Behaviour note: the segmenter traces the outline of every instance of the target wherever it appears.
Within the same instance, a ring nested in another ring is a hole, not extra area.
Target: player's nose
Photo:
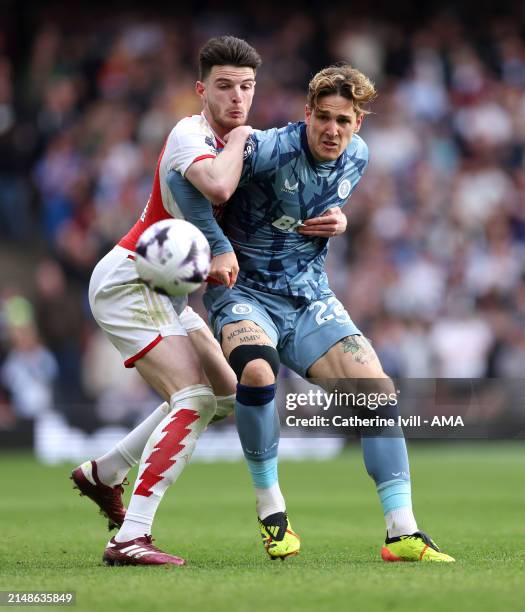
[[[242,101],[242,91],[240,86],[237,86],[232,89],[232,102],[239,103]]]
[[[325,132],[326,136],[331,137],[329,138],[334,138],[337,136],[338,132],[337,127],[337,123],[334,121],[330,121],[326,126]]]

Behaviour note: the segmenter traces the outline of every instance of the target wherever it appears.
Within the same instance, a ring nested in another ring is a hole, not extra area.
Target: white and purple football
[[[136,268],[140,278],[152,289],[160,293],[177,297],[184,296],[198,289],[207,278],[210,268],[211,254],[209,244],[202,232],[195,225],[180,219],[165,219],[157,222],[148,227],[139,238],[136,248]]]

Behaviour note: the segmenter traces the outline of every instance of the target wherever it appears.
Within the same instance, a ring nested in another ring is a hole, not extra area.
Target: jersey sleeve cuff
[[[215,159],[216,155],[209,153],[207,154],[203,154],[196,157],[184,166],[181,169],[181,173],[183,177],[184,177],[189,167],[195,163],[202,160],[207,159]]]
[[[228,240],[228,242],[227,243],[221,242],[213,245],[209,245],[211,246],[211,251],[212,257],[215,257],[222,254],[235,251],[231,245]]]

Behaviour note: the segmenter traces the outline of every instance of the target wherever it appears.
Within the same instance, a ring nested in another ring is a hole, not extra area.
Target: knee
[[[268,362],[263,359],[256,359],[246,364],[242,373],[240,380],[241,384],[248,386],[255,387],[265,386],[273,384],[275,381],[275,376]]]
[[[170,399],[170,405],[174,408],[188,408],[193,409],[209,421],[215,413],[217,405],[216,398],[211,387],[206,384],[195,384],[189,385],[173,394]]]
[[[249,386],[266,386],[274,383],[279,369],[280,362],[278,353],[275,348],[265,345],[251,345],[247,346],[238,346],[232,351],[229,357],[229,361],[232,368],[235,372],[240,383]]]

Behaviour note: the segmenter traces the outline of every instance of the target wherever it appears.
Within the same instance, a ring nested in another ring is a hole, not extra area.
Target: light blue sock
[[[277,482],[277,458],[280,433],[280,424],[274,401],[275,393],[275,384],[259,387],[251,387],[238,383],[235,407],[235,415],[237,430],[253,483],[256,488],[269,488]]]
[[[411,485],[410,481],[402,480],[391,480],[378,485],[377,486],[377,490],[383,510],[385,516],[389,513],[400,508],[412,507],[411,494]]]
[[[261,461],[245,458],[252,478],[253,483],[256,488],[267,489],[269,488],[278,481],[278,456]]]
[[[412,507],[410,473],[406,445],[404,437],[385,436],[381,437],[367,437],[363,436],[361,440],[364,462],[368,472],[375,482],[380,501],[385,515],[399,508]]]

